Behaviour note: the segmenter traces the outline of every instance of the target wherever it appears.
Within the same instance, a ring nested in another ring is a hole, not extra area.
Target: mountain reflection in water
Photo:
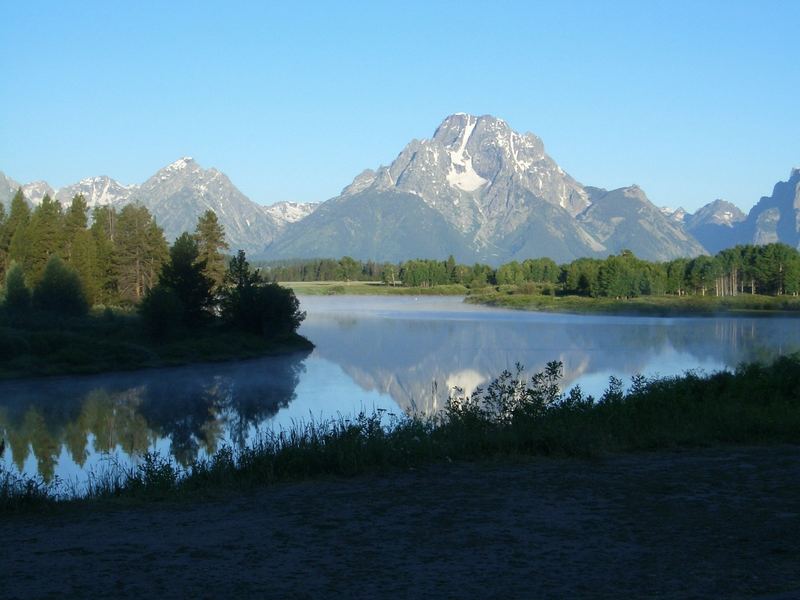
[[[441,408],[455,385],[469,392],[520,362],[531,375],[554,359],[564,362],[563,389],[578,384],[589,394],[601,394],[611,374],[627,381],[635,373],[673,375],[695,368],[710,371],[757,359],[766,359],[800,349],[800,320],[793,318],[647,318],[548,314],[492,309],[463,304],[459,298],[367,297],[303,297],[300,302],[309,315],[299,331],[316,345],[314,352],[239,362],[83,377],[69,377],[0,384],[0,432],[8,447],[0,461],[9,469],[50,479],[55,475],[85,481],[110,453],[125,467],[135,463],[139,454],[153,449],[185,465],[214,452],[223,444],[238,448],[252,442],[259,429],[290,427],[300,419],[335,418],[374,408],[430,414]]]
[[[335,362],[363,388],[389,395],[404,410],[431,413],[441,408],[453,386],[464,388],[467,393],[520,362],[529,374],[542,370],[549,361],[558,360],[564,362],[563,388],[579,383],[587,393],[600,394],[611,374],[626,379],[637,373],[671,375],[698,368],[714,370],[748,361],[771,358],[800,348],[800,320],[793,318],[663,318],[550,314],[495,309],[466,305],[456,298],[403,298],[303,297],[303,307],[310,315],[300,331],[316,344],[315,355]]]

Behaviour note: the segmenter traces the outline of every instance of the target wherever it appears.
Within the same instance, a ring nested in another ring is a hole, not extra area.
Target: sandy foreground
[[[411,472],[287,484],[213,501],[150,504],[55,514],[3,517],[0,526],[0,598],[112,597],[117,598],[329,597],[580,598],[800,598],[800,446],[706,450],[617,456],[595,461],[542,459],[439,465]]]

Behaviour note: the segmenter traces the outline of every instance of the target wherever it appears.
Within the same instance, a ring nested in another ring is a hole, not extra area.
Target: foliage
[[[800,295],[800,252],[784,244],[770,244],[762,246],[739,246],[721,251],[715,256],[700,256],[692,259],[682,258],[660,263],[641,260],[628,250],[604,258],[581,258],[560,266],[547,257],[510,262],[493,269],[487,265],[477,264],[470,266],[457,264],[452,256],[445,261],[415,259],[395,264],[391,263],[358,262],[347,256],[340,260],[320,259],[305,261],[287,261],[265,264],[265,270],[273,281],[307,282],[314,281],[368,281],[381,282],[385,285],[421,288],[460,284],[475,290],[483,290],[489,286],[514,286],[532,288],[527,284],[549,284],[540,286],[541,293],[554,293],[599,298],[631,299],[643,296],[686,295],[725,297],[743,294]]]
[[[166,288],[172,291],[182,307],[182,322],[188,326],[196,326],[211,318],[215,307],[212,291],[213,282],[205,273],[206,264],[200,258],[197,240],[187,233],[183,233],[175,242],[169,251],[169,260],[163,265],[157,288]]]
[[[215,290],[220,288],[224,281],[226,269],[226,259],[223,251],[228,250],[229,246],[225,239],[224,228],[212,210],[207,210],[198,220],[194,235],[198,249],[198,263],[202,263],[205,276],[210,279]]]
[[[138,311],[150,336],[156,339],[165,339],[171,337],[183,325],[185,309],[181,301],[174,289],[163,285],[158,285],[148,291],[138,307]]]
[[[31,294],[25,282],[22,268],[16,263],[12,262],[6,273],[5,282],[3,307],[9,316],[18,316],[27,314],[31,306]]]
[[[64,263],[62,259],[54,255],[48,261],[40,280],[35,286],[33,292],[33,305],[38,309],[66,316],[81,316],[87,313],[89,306],[77,271]]]
[[[244,251],[240,250],[230,263],[222,292],[221,310],[223,319],[234,327],[242,331],[270,337],[294,332],[305,317],[305,313],[299,310],[299,302],[291,289],[282,287],[277,284],[265,282],[258,270],[251,270]]]

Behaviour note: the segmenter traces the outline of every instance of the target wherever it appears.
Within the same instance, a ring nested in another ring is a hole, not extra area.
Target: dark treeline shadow
[[[224,363],[84,377],[64,377],[1,383],[0,388],[0,433],[5,439],[15,465],[21,473],[31,452],[36,460],[38,473],[47,480],[51,480],[63,447],[80,467],[85,464],[90,452],[107,453],[119,449],[131,456],[143,453],[160,439],[169,439],[172,456],[182,465],[190,464],[202,452],[213,453],[225,438],[235,445],[245,444],[249,432],[271,418],[292,401],[308,352],[232,363]]]

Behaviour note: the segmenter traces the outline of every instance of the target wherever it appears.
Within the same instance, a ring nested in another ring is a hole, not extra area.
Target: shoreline
[[[473,294],[466,296],[464,302],[470,304],[530,312],[559,313],[582,315],[643,316],[652,317],[743,317],[800,317],[800,298],[788,303],[780,298],[759,295],[754,298],[740,296],[699,299],[695,297],[687,297],[679,298],[660,296],[625,299],[601,299],[576,296],[551,296],[512,294],[505,294],[496,291],[488,294]],[[772,308],[769,304],[777,305]]]
[[[311,351],[315,348],[312,342],[298,333],[294,333],[272,340],[263,340],[254,336],[237,336],[248,343],[253,343],[253,347],[243,347],[207,354],[161,357],[154,353],[152,347],[142,347],[150,352],[146,361],[126,364],[122,363],[114,363],[106,365],[84,364],[75,366],[67,364],[47,364],[45,370],[10,370],[0,369],[0,383],[8,383],[54,379],[61,377],[73,377],[103,375],[189,366],[224,363],[255,359],[272,356],[288,355],[296,352]],[[224,339],[226,336],[202,336],[201,341]]]

